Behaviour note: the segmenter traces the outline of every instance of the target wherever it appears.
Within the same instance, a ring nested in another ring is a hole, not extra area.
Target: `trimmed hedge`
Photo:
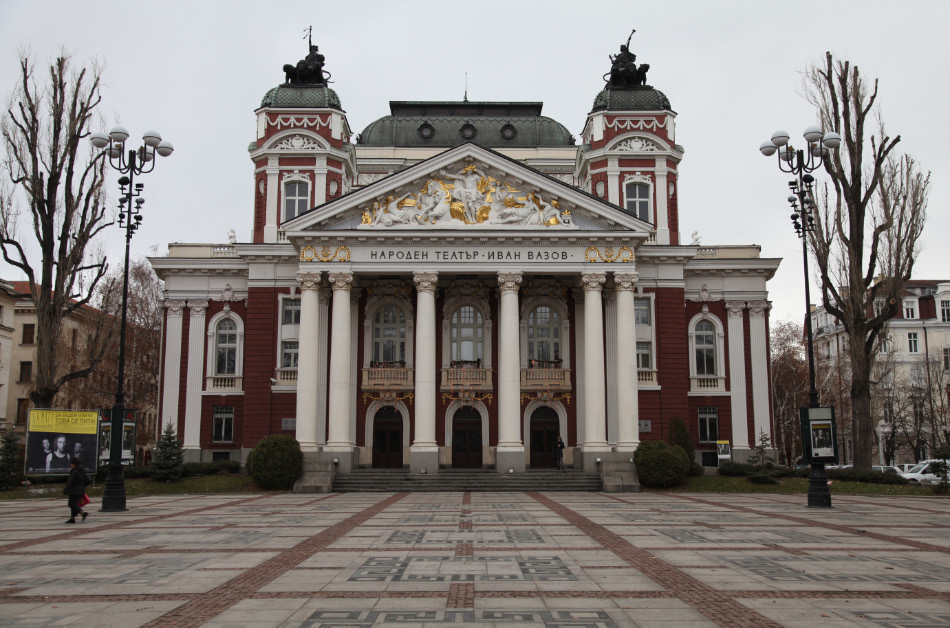
[[[294,438],[287,435],[271,435],[262,439],[249,455],[247,461],[246,466],[249,476],[262,488],[267,489],[286,490],[291,488],[296,480],[301,476],[303,468],[303,455],[298,442]]]
[[[652,488],[668,488],[677,486],[683,483],[690,471],[691,463],[687,453],[679,446],[669,446],[666,442],[653,440],[641,442],[634,454],[634,458],[641,485]]]

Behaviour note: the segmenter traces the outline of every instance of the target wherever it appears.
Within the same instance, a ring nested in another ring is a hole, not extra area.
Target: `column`
[[[318,352],[317,381],[317,443],[321,445],[327,444],[327,410],[328,388],[327,382],[328,362],[328,353],[326,349],[329,345],[329,329],[330,291],[321,288],[317,293],[318,310],[317,317],[317,346],[321,348]]]
[[[637,272],[614,272],[614,278],[617,301],[617,330],[616,337],[617,355],[616,382],[618,409],[618,434],[617,451],[633,452],[639,444],[638,401],[638,375],[636,361],[636,343],[634,297],[634,292],[638,276]]]
[[[728,347],[732,428],[732,450],[749,450],[748,420],[746,390],[743,311],[745,306],[744,302],[731,301],[725,303],[728,314]],[[741,454],[737,460],[743,463],[745,454]]]
[[[656,241],[657,245],[670,245],[670,231],[668,204],[669,195],[668,182],[668,168],[665,158],[657,158],[655,163],[656,165],[656,184],[654,189],[655,199]]]
[[[317,407],[318,361],[321,353],[318,341],[318,290],[322,272],[298,272],[296,277],[301,289],[301,304],[297,380],[296,437],[303,451],[314,451],[318,449]]]
[[[265,169],[267,180],[266,187],[267,193],[265,210],[264,243],[270,243],[277,242],[280,182],[279,181],[279,157],[268,157],[268,163]]]
[[[614,375],[606,378],[606,432],[608,445],[615,445],[618,440],[618,342],[617,334],[618,326],[618,302],[615,290],[609,290],[604,293],[605,321],[605,364],[606,372]]]
[[[753,413],[753,421],[755,432],[752,438],[752,445],[757,445],[759,437],[762,432],[769,435],[771,443],[771,418],[769,404],[769,390],[768,371],[769,367],[768,352],[768,335],[766,314],[771,307],[768,301],[754,301],[748,303],[750,318],[750,337]]]
[[[519,287],[522,281],[522,272],[499,272],[498,277],[500,296],[499,328],[498,345],[499,349],[498,362],[498,443],[496,449],[496,472],[507,473],[510,469],[517,473],[525,471],[525,455],[521,432],[520,369]]]
[[[602,291],[607,275],[601,271],[596,273],[583,273],[581,277],[582,285],[585,291],[585,347],[583,363],[585,372],[585,404],[584,409],[585,441],[582,447],[583,468],[587,471],[597,471],[596,459],[609,450],[606,440],[605,412],[606,408],[605,390],[604,339]]]
[[[436,328],[435,296],[437,285],[437,273],[427,272],[414,272],[413,277],[417,292],[414,361],[415,395],[414,440],[410,448],[410,473],[438,473],[438,446],[435,435],[436,381],[436,354],[435,350]]]
[[[164,304],[167,311],[165,326],[165,348],[161,422],[160,429],[164,430],[165,425],[171,424],[177,433],[179,429],[178,421],[182,340],[183,324],[183,309],[186,301],[180,300],[167,300]]]
[[[191,300],[187,302],[190,313],[190,320],[185,409],[185,427],[183,437],[183,447],[186,462],[200,462],[200,443],[201,407],[204,373],[204,349],[206,340],[205,329],[206,311],[208,304],[208,300]]]
[[[330,339],[329,427],[326,450],[338,460],[338,471],[347,472],[351,469],[354,463],[352,456],[353,446],[349,439],[350,395],[350,339],[351,335],[350,300],[350,290],[353,279],[352,272],[333,272],[327,275],[332,288],[332,314]]]

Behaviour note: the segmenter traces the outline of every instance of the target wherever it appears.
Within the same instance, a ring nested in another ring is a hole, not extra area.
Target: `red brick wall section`
[[[277,309],[279,293],[287,293],[288,289],[272,288],[252,288],[248,289],[247,315],[245,323],[244,370],[244,412],[241,430],[242,436],[241,447],[252,448],[265,436],[275,432],[273,428],[274,417],[273,398],[270,381],[277,363],[276,351],[278,327]],[[275,418],[279,429],[281,416]]]
[[[669,420],[674,417],[686,418],[688,410],[689,372],[687,326],[690,315],[684,308],[685,291],[681,288],[660,288],[655,290],[658,377],[662,390],[658,393],[659,417],[653,424],[652,438],[667,439]]]
[[[743,309],[743,327],[746,382],[747,427],[749,436],[749,443],[750,447],[754,447],[758,444],[759,434],[755,431],[754,422],[753,388],[752,381],[752,373],[753,367],[751,349],[751,336],[749,316],[749,308]]]

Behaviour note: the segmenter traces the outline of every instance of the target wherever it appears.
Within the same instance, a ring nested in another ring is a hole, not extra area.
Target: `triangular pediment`
[[[654,227],[632,216],[616,206],[494,151],[471,142],[451,149],[341,197],[323,204],[285,223],[283,228],[288,237],[314,231],[340,230],[357,231],[378,235],[388,232],[423,234],[451,231],[473,231],[529,232],[533,235],[549,231],[621,231],[625,236],[648,238]]]

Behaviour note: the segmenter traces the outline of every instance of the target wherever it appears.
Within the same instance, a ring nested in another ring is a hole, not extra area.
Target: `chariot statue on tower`
[[[310,36],[312,32],[312,27],[307,29],[308,35],[308,55],[294,65],[286,63],[283,67],[287,84],[325,85],[329,82],[330,74],[323,69],[325,58],[319,51],[319,47],[312,44]]]
[[[608,88],[619,88],[641,86],[646,86],[646,76],[650,64],[642,64],[638,67],[635,62],[637,57],[629,49],[630,40],[636,31],[633,29],[626,43],[620,46],[620,53],[616,55],[609,55],[611,66],[610,72],[604,75]]]

